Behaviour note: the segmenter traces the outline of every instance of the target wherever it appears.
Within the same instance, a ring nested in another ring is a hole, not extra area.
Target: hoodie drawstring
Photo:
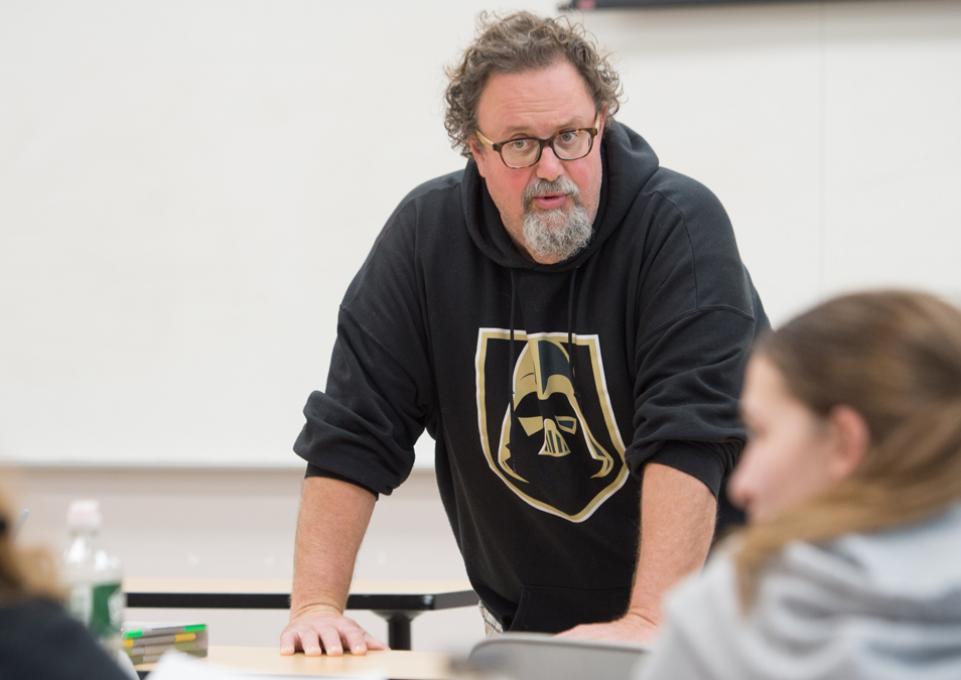
[[[574,316],[575,312],[574,304],[577,269],[576,268],[571,271],[569,283],[567,325],[568,331],[567,338],[568,360],[571,377],[571,381],[573,388],[575,397],[579,399],[576,380],[575,379],[575,371],[573,337]]]
[[[515,314],[515,295],[516,291],[515,278],[515,271],[510,268],[510,309],[509,332],[509,351],[508,374],[508,382],[510,393],[510,428],[513,429],[513,425],[515,418],[515,407],[514,403],[515,391],[515,387],[513,379],[514,369]]]

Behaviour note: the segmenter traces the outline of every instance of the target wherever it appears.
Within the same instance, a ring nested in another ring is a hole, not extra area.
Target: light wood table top
[[[310,657],[300,654],[283,657],[275,647],[211,646],[203,662],[214,664],[222,668],[249,674],[330,678],[377,677],[401,680],[445,680],[453,677],[449,670],[449,660],[446,654],[434,652],[400,651],[374,651],[362,656],[345,655],[338,657],[320,656]],[[148,672],[154,668],[154,664],[143,664],[136,667],[139,672]]]

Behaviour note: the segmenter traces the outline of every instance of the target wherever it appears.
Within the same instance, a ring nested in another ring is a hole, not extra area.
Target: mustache
[[[575,205],[580,205],[579,198],[579,190],[576,184],[571,180],[565,177],[559,177],[554,181],[548,181],[540,179],[535,179],[525,188],[523,196],[525,209],[529,210],[535,197],[540,196],[554,194],[560,194],[569,195],[574,201]]]

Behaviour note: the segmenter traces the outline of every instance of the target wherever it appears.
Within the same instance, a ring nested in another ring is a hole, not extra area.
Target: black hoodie
[[[378,493],[389,493],[407,477],[414,461],[413,445],[425,427],[436,442],[435,465],[440,492],[474,589],[507,629],[557,631],[582,622],[609,620],[623,613],[629,600],[639,532],[639,473],[652,460],[692,474],[717,494],[746,437],[737,416],[737,402],[751,343],[768,321],[739,255],[728,217],[714,194],[695,181],[660,166],[652,148],[628,127],[610,121],[602,145],[603,180],[592,242],[574,257],[555,265],[534,264],[512,242],[472,160],[464,170],[422,184],[403,200],[388,221],[342,301],[326,392],[313,392],[305,408],[306,423],[294,450],[309,462],[308,473],[343,478]]]

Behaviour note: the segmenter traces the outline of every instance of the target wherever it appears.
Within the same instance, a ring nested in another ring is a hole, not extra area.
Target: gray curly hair
[[[598,111],[605,110],[611,117],[618,111],[621,88],[619,77],[605,55],[600,54],[593,40],[581,26],[563,18],[542,18],[528,12],[517,12],[502,18],[485,12],[478,18],[478,37],[465,51],[459,63],[446,69],[449,82],[445,94],[446,109],[445,126],[453,147],[466,157],[471,157],[468,141],[477,130],[476,108],[489,76],[496,73],[511,73],[547,67],[560,58],[568,60],[583,77]]]

